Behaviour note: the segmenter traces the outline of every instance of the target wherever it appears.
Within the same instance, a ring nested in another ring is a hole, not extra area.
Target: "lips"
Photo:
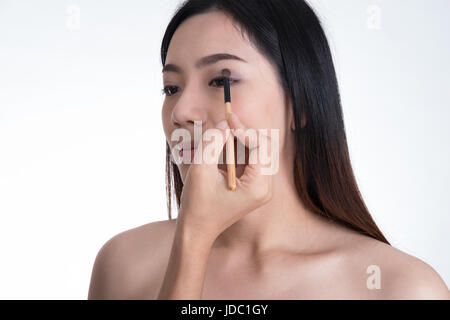
[[[183,157],[183,155],[186,151],[187,152],[189,153],[189,151],[191,155],[191,159],[192,159],[195,152],[195,148],[188,148],[186,149],[181,149],[179,152],[180,157]]]
[[[194,162],[195,149],[196,151],[194,140],[190,140],[185,142],[177,144],[174,148],[176,149],[182,162],[183,163],[188,164],[184,161],[190,159],[190,163]],[[234,136],[234,150],[236,169],[236,175],[238,178],[242,175],[245,168],[249,161],[249,152],[248,148],[244,145],[244,154],[240,156],[244,158],[238,159],[238,154],[237,150],[238,144],[242,143]],[[218,164],[218,168],[227,173],[227,164],[223,162]],[[224,145],[222,152],[221,159],[226,162],[226,146]],[[184,159],[183,155],[188,158]],[[246,163],[242,163],[243,160]]]
[[[193,160],[196,148],[196,144],[194,140],[186,140],[188,141],[184,141],[178,144],[174,147],[175,149],[178,153],[180,158],[184,161],[188,160],[190,158],[192,163]],[[189,156],[190,153],[190,157],[186,159],[184,159],[183,155],[188,156]]]

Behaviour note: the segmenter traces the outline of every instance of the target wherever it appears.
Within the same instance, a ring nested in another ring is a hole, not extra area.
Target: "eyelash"
[[[177,86],[169,85],[167,86],[165,86],[161,91],[163,95],[170,96],[174,95],[177,92],[170,94],[167,91],[167,89],[172,87],[176,87]],[[224,81],[225,78],[223,77],[219,77],[217,78],[213,78],[215,79],[211,80],[210,84],[216,81]],[[230,82],[230,85],[234,83],[238,82],[238,80],[235,80],[231,78],[229,78]],[[223,87],[223,82],[222,85],[217,87]]]

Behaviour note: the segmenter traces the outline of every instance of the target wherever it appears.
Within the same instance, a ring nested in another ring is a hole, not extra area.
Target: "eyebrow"
[[[214,54],[206,56],[197,61],[195,65],[197,69],[211,65],[219,61],[224,60],[235,60],[247,63],[245,60],[237,56],[231,54],[223,53],[216,53],[218,54]],[[178,66],[174,64],[167,64],[163,67],[162,72],[168,72],[183,73],[182,69]]]

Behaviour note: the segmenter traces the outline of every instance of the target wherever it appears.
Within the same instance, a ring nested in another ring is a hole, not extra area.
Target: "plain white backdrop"
[[[0,299],[86,299],[93,264],[98,251],[105,242],[118,233],[154,221],[167,219],[165,188],[165,138],[161,122],[162,86],[160,47],[165,28],[180,1],[129,1],[46,0],[38,1],[0,0]],[[449,0],[399,0],[310,0],[311,4],[321,18],[332,48],[339,81],[351,159],[362,194],[373,217],[392,245],[427,262],[450,284],[449,232],[450,140],[450,90],[448,77],[450,73]]]

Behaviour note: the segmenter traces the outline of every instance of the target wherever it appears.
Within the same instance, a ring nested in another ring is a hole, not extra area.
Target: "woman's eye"
[[[167,85],[169,86],[165,86],[162,90],[162,93],[168,96],[170,96],[176,93],[176,88],[179,88],[175,86]]]
[[[166,95],[167,96],[171,96],[177,92],[178,92],[178,88],[177,86],[169,85],[167,86],[165,86],[162,90],[162,94]],[[220,77],[212,80],[209,84],[210,85],[211,85],[214,87],[223,87],[224,83],[224,77]],[[229,79],[230,85],[233,83],[234,83],[238,81],[230,78]]]
[[[213,83],[219,84],[218,87],[222,87],[224,84],[224,79],[226,78],[222,77],[217,78],[213,79],[210,83],[210,85]],[[232,84],[230,83],[236,82],[233,79],[229,78],[230,85]]]

